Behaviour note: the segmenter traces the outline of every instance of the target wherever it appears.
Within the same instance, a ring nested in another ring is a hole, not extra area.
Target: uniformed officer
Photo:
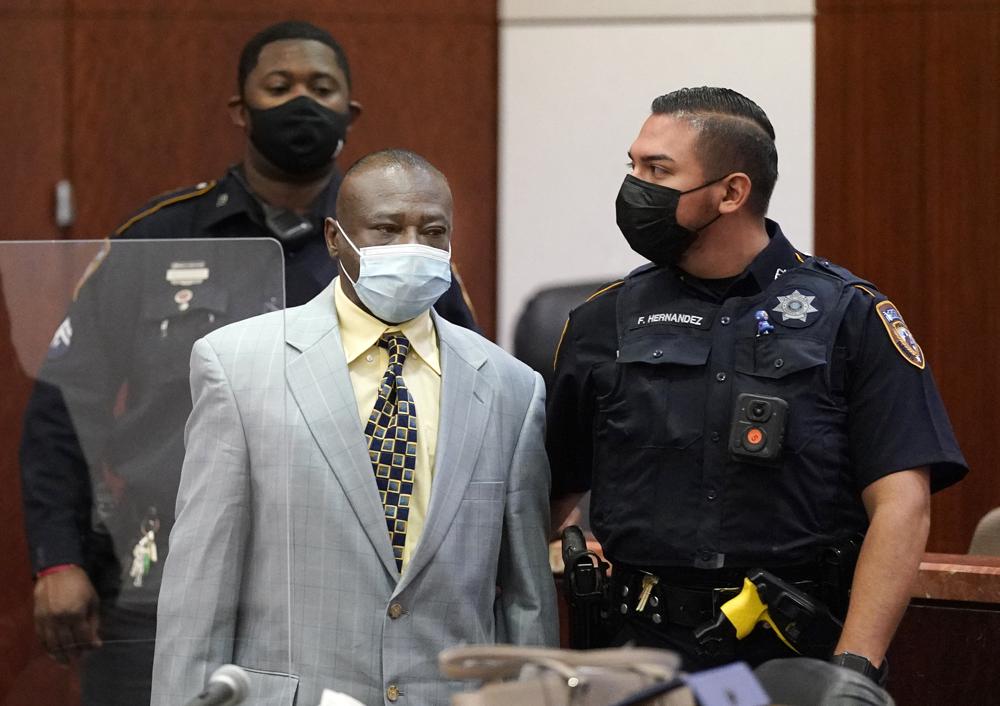
[[[896,307],[872,285],[828,261],[799,253],[765,214],[778,171],[773,127],[759,106],[733,90],[705,87],[679,90],[657,98],[629,152],[630,168],[616,200],[617,223],[631,248],[653,262],[602,289],[571,313],[559,351],[548,411],[548,448],[553,471],[554,521],[590,489],[592,529],[614,567],[612,585],[613,641],[665,646],[681,651],[689,670],[741,658],[753,664],[794,653],[769,630],[757,628],[747,637],[710,642],[700,639],[752,568],[766,569],[847,618],[827,656],[878,679],[890,640],[905,609],[929,530],[929,494],[961,479],[967,470],[922,350]]]
[[[327,32],[304,22],[284,22],[266,28],[247,43],[239,59],[238,92],[229,102],[232,121],[247,134],[244,156],[220,180],[159,197],[116,230],[108,253],[99,258],[54,339],[27,412],[22,448],[22,478],[27,534],[35,573],[35,627],[46,649],[63,662],[85,653],[83,687],[84,703],[148,703],[158,587],[183,453],[183,425],[191,407],[186,373],[192,342],[217,326],[281,306],[281,287],[269,262],[275,250],[268,240],[236,249],[210,242],[131,248],[131,240],[275,238],[281,242],[287,305],[303,304],[321,291],[338,272],[327,252],[321,223],[333,210],[340,178],[334,161],[362,107],[351,99],[351,74],[344,50]],[[435,306],[446,319],[475,330],[477,324],[456,276],[450,289]]]

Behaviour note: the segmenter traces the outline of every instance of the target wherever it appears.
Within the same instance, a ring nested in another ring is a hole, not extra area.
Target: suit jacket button
[[[402,616],[404,612],[402,606],[398,603],[393,603],[389,606],[388,613],[389,617],[394,620]]]
[[[398,687],[394,684],[390,684],[386,689],[386,697],[388,701],[392,702],[396,702],[400,696],[400,692]]]

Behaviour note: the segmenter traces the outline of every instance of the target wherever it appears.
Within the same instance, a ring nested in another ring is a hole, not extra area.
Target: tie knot
[[[410,347],[408,339],[400,332],[384,333],[379,341],[379,345],[387,350],[391,359],[396,358],[400,364],[404,361]]]

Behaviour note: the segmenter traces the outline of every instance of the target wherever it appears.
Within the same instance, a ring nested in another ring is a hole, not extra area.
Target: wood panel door
[[[995,236],[1000,210],[994,176],[1000,159],[1000,3],[977,0],[820,0],[817,15],[816,251],[872,280],[899,305],[923,347],[938,382],[960,442],[972,470],[963,483],[934,496],[930,551],[965,552],[978,518],[1000,503],[1000,480],[995,472],[1000,415],[995,401],[1000,392],[995,349],[1000,336],[1000,263]]]

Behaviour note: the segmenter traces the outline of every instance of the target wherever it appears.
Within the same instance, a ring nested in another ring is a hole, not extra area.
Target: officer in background
[[[22,450],[22,481],[27,532],[35,580],[35,629],[48,652],[63,662],[84,655],[82,687],[84,703],[148,703],[158,590],[183,454],[183,425],[191,409],[187,362],[193,341],[221,325],[281,306],[280,257],[277,274],[266,265],[274,244],[262,240],[237,250],[206,242],[147,247],[117,242],[144,239],[277,238],[283,251],[287,306],[302,304],[320,292],[338,272],[323,240],[323,218],[333,215],[340,175],[334,161],[362,107],[351,99],[350,68],[342,47],[325,31],[304,22],[284,22],[266,28],[247,43],[239,59],[238,92],[228,103],[233,121],[247,136],[244,157],[219,180],[161,197],[123,224],[82,284],[44,364],[26,414]],[[452,322],[474,329],[476,324],[456,276],[435,308]]]
[[[764,568],[846,619],[824,653],[835,662],[881,679],[886,650],[906,607],[929,532],[929,493],[953,484],[968,472],[922,351],[895,306],[872,285],[826,260],[798,253],[766,213],[778,170],[773,128],[761,107],[733,90],[707,87],[678,90],[654,99],[651,114],[628,152],[631,166],[616,200],[617,222],[630,247],[651,262],[597,292],[570,315],[557,357],[548,410],[548,446],[553,476],[553,521],[557,524],[584,491],[591,490],[591,526],[614,568],[610,592],[611,640],[679,650],[689,671],[739,659],[753,664],[795,654],[770,630],[758,628],[742,639],[704,642],[705,628],[719,621],[720,606],[738,593],[749,569]]]

